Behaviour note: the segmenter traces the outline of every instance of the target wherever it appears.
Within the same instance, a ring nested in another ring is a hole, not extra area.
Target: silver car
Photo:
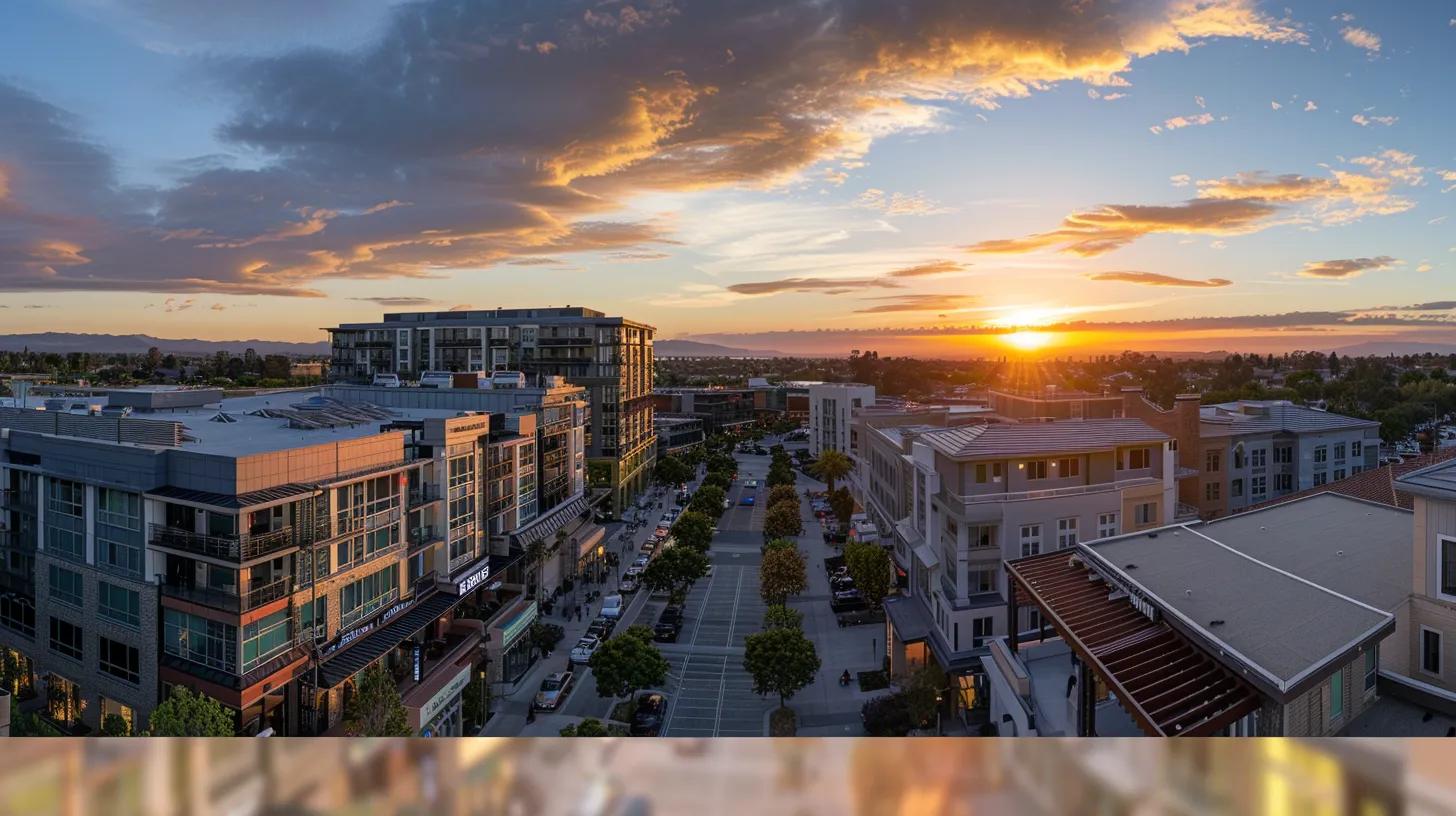
[[[543,680],[540,689],[535,697],[534,705],[537,710],[555,711],[564,700],[570,689],[575,675],[569,671],[551,673]]]

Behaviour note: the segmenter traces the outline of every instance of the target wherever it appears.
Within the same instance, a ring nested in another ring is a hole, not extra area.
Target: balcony
[[[1162,479],[1155,477],[1139,477],[1102,483],[1023,491],[969,495],[959,495],[943,489],[942,496],[949,502],[968,506],[1009,501],[1017,501],[1080,495],[1158,485],[1162,485]]]
[[[443,535],[433,524],[410,529],[409,532],[409,545],[411,550],[420,547],[443,540]]]
[[[439,485],[431,483],[409,487],[407,494],[407,503],[410,508],[438,501],[441,497]]]
[[[291,575],[254,588],[240,594],[233,590],[179,583],[165,582],[160,585],[160,591],[163,596],[171,597],[215,609],[236,613],[245,612],[288,596],[293,591],[294,583]]]
[[[219,536],[203,534],[164,525],[152,524],[150,531],[150,543],[157,546],[225,560],[245,562],[264,557],[294,546],[292,526],[260,533],[237,536]]]

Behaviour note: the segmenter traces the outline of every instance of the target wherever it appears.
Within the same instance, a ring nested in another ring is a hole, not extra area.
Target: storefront
[[[538,617],[538,605],[534,600],[520,599],[514,609],[501,618],[490,630],[490,657],[494,665],[499,666],[499,673],[493,673],[493,680],[512,686],[522,678],[536,661],[536,651],[529,635],[532,625]]]
[[[577,562],[574,574],[575,580],[587,583],[600,583],[605,580],[606,574],[605,553],[605,529],[598,525],[593,524],[584,526],[577,533],[578,542],[575,549]]]
[[[444,685],[416,709],[410,707],[411,725],[417,725],[421,737],[458,737],[463,735],[463,693],[470,682],[473,668],[467,665],[451,676]]]

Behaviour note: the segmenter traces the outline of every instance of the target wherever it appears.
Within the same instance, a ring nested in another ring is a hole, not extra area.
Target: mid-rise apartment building
[[[691,416],[675,416],[658,413],[654,417],[654,424],[657,440],[657,459],[667,456],[680,456],[705,444],[705,436],[702,420]]]
[[[49,719],[70,730],[96,729],[107,714],[118,714],[137,730],[173,684],[201,690],[235,712],[240,733],[316,734],[338,729],[357,672],[379,662],[394,672],[414,727],[427,734],[461,734],[461,692],[482,666],[493,684],[509,686],[533,659],[520,633],[536,615],[536,601],[594,559],[603,531],[586,520],[584,435],[587,409],[582,388],[556,384],[512,391],[330,388],[225,399],[217,391],[137,391],[123,400],[142,408],[117,416],[22,409],[0,409],[0,483],[7,583],[0,595],[0,644],[24,660]],[[560,445],[560,461],[542,449]]]
[[[837,450],[849,455],[853,450],[852,419],[855,411],[862,407],[873,405],[876,399],[874,386],[855,383],[817,383],[809,386],[809,450],[812,456],[816,457],[826,450]]]
[[[708,435],[741,430],[753,425],[757,419],[757,403],[762,402],[763,395],[750,388],[730,388],[716,387],[690,388],[681,387],[677,388],[661,388],[654,390],[652,395],[655,412],[659,413],[692,416],[700,420],[704,431]]]
[[[981,671],[979,660],[995,636],[1037,629],[1042,622],[1027,609],[1008,621],[1006,560],[1069,548],[1081,542],[1160,526],[1192,513],[1175,501],[1174,446],[1169,436],[1134,418],[1056,422],[986,424],[947,428],[916,426],[866,427],[862,450],[870,451],[871,462],[863,474],[867,507],[881,506],[884,512],[907,512],[893,524],[896,560],[908,559],[909,585],[905,595],[887,601],[887,646],[895,674],[931,660],[966,682]]]
[[[613,512],[620,512],[649,483],[655,456],[652,397],[654,327],[584,307],[386,313],[380,322],[343,324],[330,329],[332,348],[330,375],[335,381],[365,383],[381,372],[411,379],[426,371],[522,371],[529,376],[556,375],[588,389],[592,408],[589,435],[590,482],[593,488],[610,488]]]

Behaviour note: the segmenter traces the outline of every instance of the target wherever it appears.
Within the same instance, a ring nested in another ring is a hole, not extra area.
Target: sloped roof
[[[1449,448],[1444,451],[1447,455],[1445,459],[1407,473],[1399,478],[1399,485],[1416,494],[1448,499],[1456,498],[1456,459],[1456,448]]]
[[[1397,464],[1390,464],[1366,470],[1326,484],[1310,488],[1253,505],[1250,511],[1284,503],[1323,493],[1332,493],[1406,509],[1413,508],[1413,495],[1407,487],[1414,482],[1407,482],[1405,478],[1408,474],[1422,481],[1428,481],[1430,476],[1418,476],[1417,472],[1456,458],[1456,446],[1421,455]],[[1449,479],[1456,479],[1456,467],[1448,468]],[[1447,489],[1456,490],[1456,483]]]
[[[1089,452],[1142,443],[1162,443],[1170,438],[1142,420],[1131,418],[1117,418],[1031,423],[1010,423],[954,427],[925,433],[920,437],[942,454],[953,457],[1022,457],[1051,454]]]
[[[1295,433],[1307,433],[1366,427],[1378,427],[1378,422],[1318,410],[1279,400],[1265,401],[1246,401],[1202,406],[1200,416],[1203,436],[1237,435],[1280,432]]]

